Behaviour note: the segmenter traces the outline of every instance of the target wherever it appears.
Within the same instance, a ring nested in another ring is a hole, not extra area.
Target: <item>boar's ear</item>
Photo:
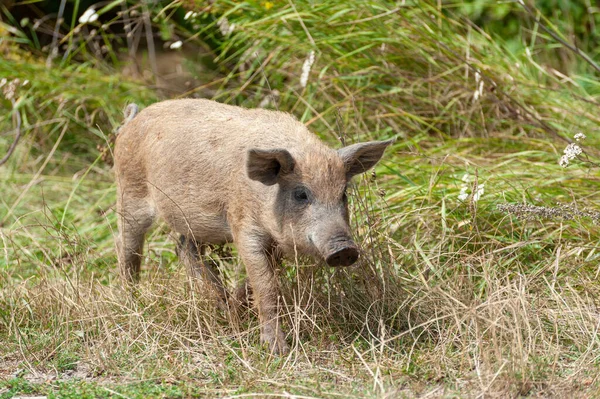
[[[363,143],[359,143],[345,147],[339,150],[338,153],[345,165],[347,179],[351,178],[355,175],[365,172],[374,166],[381,158],[387,146],[394,142],[393,138],[392,140],[382,141],[375,141]]]
[[[267,150],[253,149],[249,149],[247,156],[247,173],[249,178],[253,180],[259,181],[266,185],[271,185],[276,184],[281,176],[293,171],[295,165],[295,161],[289,152],[284,149],[271,149]]]

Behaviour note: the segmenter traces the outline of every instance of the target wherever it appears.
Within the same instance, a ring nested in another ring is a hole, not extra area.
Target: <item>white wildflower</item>
[[[580,133],[575,134],[574,138],[576,141],[580,141],[585,139],[586,137],[586,135],[580,132]]]
[[[98,19],[98,15],[94,9],[95,8],[89,7],[79,18],[79,23],[84,24],[94,22]]]
[[[559,161],[559,165],[564,168],[565,168],[569,165],[569,161],[567,157],[563,155],[560,159]]]
[[[8,82],[2,90],[4,97],[8,100],[12,100],[15,98],[17,89],[20,83],[20,79],[16,78]]]
[[[465,173],[461,179],[463,183],[459,194],[457,198],[461,201],[466,201],[469,197],[469,189],[473,185],[469,184],[470,177],[468,173]],[[474,184],[474,189],[472,193],[472,201],[477,202],[481,197],[484,193],[484,184]]]
[[[460,193],[457,198],[462,201],[464,201],[469,197],[468,190],[469,175],[470,174],[466,173],[462,176],[461,181],[463,182]]]
[[[195,19],[196,18],[198,14],[197,12],[189,11],[185,14],[184,19],[185,20],[187,20],[191,18],[191,19]]]
[[[530,57],[531,57],[531,51],[529,47],[526,47],[525,50],[527,56]]]
[[[468,197],[468,188],[465,184],[465,186],[462,186],[460,193],[458,196],[458,199],[462,201],[465,201]]]
[[[582,149],[576,144],[575,143],[571,143],[565,148],[564,153],[566,155],[570,158],[572,159],[581,154],[582,153]]]
[[[230,25],[228,20],[226,17],[222,17],[217,23],[218,28],[219,27],[220,31],[223,36],[227,36],[233,32],[235,28],[235,24]]]
[[[0,88],[4,86],[7,82],[7,78],[2,78],[0,81]]]
[[[271,102],[271,100],[269,96],[265,96],[261,101],[258,107],[261,108],[265,108],[269,106]]]
[[[277,105],[278,102],[280,97],[280,92],[276,89],[274,90],[273,90],[263,98],[259,105],[260,108],[265,108],[272,105]]]
[[[483,92],[484,82],[481,78],[481,74],[477,70],[475,73],[475,77],[476,89],[473,95],[474,102],[475,101],[476,101],[482,96]]]
[[[309,74],[315,59],[315,55],[314,51],[311,50],[308,57],[305,61],[302,68],[302,72],[300,80],[300,83],[302,87],[306,87],[308,80]]]
[[[482,185],[478,185],[476,190],[474,194],[473,195],[473,201],[476,202],[479,200],[484,193],[484,184],[480,184]]]
[[[180,40],[175,42],[174,42],[168,47],[171,49],[180,49],[182,46],[182,41]]]
[[[571,160],[575,159],[576,157],[582,153],[582,150],[580,146],[574,143],[570,143],[564,150],[564,154],[560,159],[558,164],[564,168],[568,166]]]

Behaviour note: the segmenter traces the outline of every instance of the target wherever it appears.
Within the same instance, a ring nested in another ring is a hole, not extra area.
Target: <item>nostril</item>
[[[356,262],[359,256],[357,248],[353,247],[347,247],[340,250],[330,255],[326,258],[326,263],[331,266],[349,266]]]
[[[358,257],[358,252],[354,250],[352,251],[346,251],[345,254],[345,262],[343,262],[347,265],[351,265],[355,263],[357,261]]]

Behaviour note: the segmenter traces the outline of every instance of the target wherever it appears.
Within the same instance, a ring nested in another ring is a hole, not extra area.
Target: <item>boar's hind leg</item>
[[[132,284],[139,281],[139,277],[144,240],[144,236],[146,232],[151,226],[154,220],[154,211],[145,199],[139,199],[129,198],[125,196],[118,196],[117,206],[119,235],[116,241],[117,247],[118,262],[123,277],[128,284]]]
[[[290,351],[281,324],[281,318],[279,314],[279,291],[277,277],[275,273],[275,269],[279,261],[278,257],[271,251],[254,235],[250,233],[236,238],[236,244],[240,255],[245,265],[253,297],[253,302],[258,309],[259,319],[261,326],[261,342],[267,344],[273,354],[283,355]]]
[[[189,273],[191,278],[197,281],[202,281],[207,282],[217,295],[221,305],[226,305],[228,298],[228,293],[224,287],[217,268],[211,260],[207,262],[202,259],[204,252],[204,246],[197,242],[192,238],[181,235],[178,245],[178,255],[185,265]]]

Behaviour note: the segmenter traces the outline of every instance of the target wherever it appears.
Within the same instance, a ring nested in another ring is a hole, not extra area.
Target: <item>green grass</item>
[[[396,7],[384,1],[348,2],[275,2],[270,9],[264,2],[217,2],[194,22],[155,14],[154,22],[196,46],[201,38],[216,62],[202,84],[219,101],[254,107],[273,97],[268,106],[291,112],[332,145],[360,140],[398,138],[374,173],[357,179],[352,198],[353,225],[365,256],[359,266],[338,270],[288,262],[281,274],[291,355],[274,359],[260,346],[257,317],[251,312],[236,320],[191,288],[175,254],[175,241],[163,224],[151,231],[146,244],[142,281],[134,298],[120,285],[113,242],[116,227],[115,190],[110,161],[110,137],[122,119],[121,111],[129,101],[144,106],[164,97],[164,92],[123,76],[109,56],[99,61],[78,42],[77,56],[47,69],[44,58],[6,40],[1,46],[0,77],[30,81],[17,90],[16,108],[22,115],[24,138],[0,173],[0,397],[35,393],[55,397],[411,397],[429,394],[434,397],[592,397],[598,394],[598,267],[600,228],[592,217],[567,218],[565,208],[552,217],[506,214],[497,205],[528,204],[553,208],[562,203],[595,212],[600,204],[600,178],[594,162],[598,159],[597,81],[578,84],[580,77],[564,80],[534,59],[512,54],[458,18],[425,2]],[[586,154],[565,169],[557,163],[568,141],[579,131],[588,136],[581,144]],[[230,287],[245,274],[233,248],[214,258],[221,264]],[[13,103],[1,96],[0,131],[12,131]],[[305,88],[300,85],[301,66],[311,50],[317,55]],[[238,28],[223,37],[215,22],[223,15]],[[0,155],[5,153],[15,134],[0,134]],[[482,75],[483,91],[476,100],[476,70]],[[471,195],[483,185],[484,193],[477,201]],[[470,197],[457,199],[464,187]]]
[[[227,390],[206,389],[195,387],[191,384],[179,382],[145,381],[126,384],[104,383],[76,380],[71,380],[56,382],[50,384],[38,383],[33,383],[21,378],[16,378],[0,383],[0,392],[4,389],[5,393],[0,393],[0,398],[11,398],[14,394],[44,395],[51,399],[57,398],[64,399],[70,398],[77,399],[118,398],[146,398],[150,397],[177,398],[214,396],[224,396],[228,394]]]

